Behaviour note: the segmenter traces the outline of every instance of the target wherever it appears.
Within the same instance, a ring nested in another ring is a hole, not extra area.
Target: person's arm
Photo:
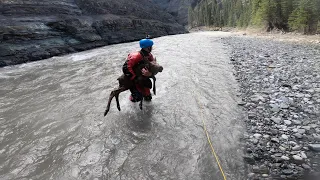
[[[149,54],[149,58],[148,58],[151,63],[153,61],[156,62],[156,60],[150,52]]]
[[[131,80],[133,80],[136,76],[135,71],[134,73],[133,68],[136,64],[140,63],[138,62],[142,59],[142,55],[141,57],[140,53],[132,53],[134,54],[130,54],[128,57],[128,69],[129,71],[132,75]]]
[[[141,71],[143,76],[148,77],[152,76],[152,75],[151,71],[150,73],[148,69],[144,68],[143,67],[142,71]],[[155,62],[156,64],[156,60],[151,53],[149,53],[148,60],[151,62]]]

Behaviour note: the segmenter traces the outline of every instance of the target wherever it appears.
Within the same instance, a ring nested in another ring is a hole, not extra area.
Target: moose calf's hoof
[[[145,101],[151,101],[152,100],[152,96],[150,95],[146,96],[144,98]]]

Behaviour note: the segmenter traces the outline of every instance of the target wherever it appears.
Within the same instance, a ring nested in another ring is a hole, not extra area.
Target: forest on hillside
[[[275,29],[288,32],[289,31],[295,31],[307,34],[311,34],[320,33],[320,0],[199,0],[197,4],[189,8],[188,15],[189,27],[207,26],[220,27],[246,27],[251,26],[264,28],[268,31]]]

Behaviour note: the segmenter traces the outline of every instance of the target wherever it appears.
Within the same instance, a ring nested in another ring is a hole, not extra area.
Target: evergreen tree
[[[316,11],[316,17],[318,21],[317,22],[317,28],[316,33],[320,33],[320,0],[315,0],[316,2],[315,1]]]
[[[304,33],[309,33],[316,32],[317,28],[318,19],[317,12],[317,7],[315,7],[316,3],[314,0],[301,0],[297,8],[294,9],[289,18],[289,25],[292,30],[297,30]]]
[[[320,30],[320,0],[199,0],[196,6],[189,10],[189,20],[190,26],[220,26],[218,27],[227,26],[231,26],[246,27],[250,25],[254,25],[260,27],[264,27],[268,30],[275,28],[287,31],[288,30],[298,30],[307,33],[314,33]]]

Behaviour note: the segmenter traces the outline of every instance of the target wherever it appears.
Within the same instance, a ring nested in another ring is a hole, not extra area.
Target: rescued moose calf
[[[151,62],[147,60],[143,60],[133,69],[137,77],[138,81],[137,83],[138,83],[144,79],[142,78],[152,78],[153,80],[153,91],[155,95],[156,93],[156,88],[155,83],[156,79],[155,76],[158,72],[162,72],[163,68],[163,67],[157,64],[155,58],[154,62]],[[109,111],[111,102],[114,96],[116,99],[117,107],[120,112],[121,108],[120,110],[119,98],[119,94],[122,92],[132,88],[135,86],[135,83],[128,77],[123,74],[117,79],[119,82],[119,87],[112,91],[109,97],[107,107],[104,113],[104,116],[106,116]],[[144,67],[145,68],[149,70],[152,74],[152,76],[150,77],[145,77],[143,76],[141,71]],[[143,97],[139,104],[140,109],[142,110],[142,107]]]

